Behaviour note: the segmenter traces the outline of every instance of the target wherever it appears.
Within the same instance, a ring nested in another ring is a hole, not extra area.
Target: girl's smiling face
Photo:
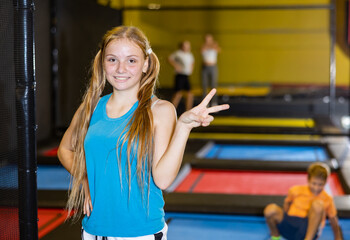
[[[107,46],[105,50],[105,54],[103,63],[107,81],[113,86],[114,90],[122,91],[129,90],[134,90],[137,92],[139,88],[141,79],[143,72],[146,72],[148,68],[148,62],[143,53],[140,47],[131,41],[125,38],[121,39],[112,40]]]

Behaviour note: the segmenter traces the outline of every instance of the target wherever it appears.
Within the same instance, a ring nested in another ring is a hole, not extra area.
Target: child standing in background
[[[201,48],[202,60],[202,82],[203,96],[206,96],[208,87],[208,84],[210,88],[216,88],[218,83],[217,56],[221,49],[211,34],[206,34],[205,36],[205,40]],[[217,105],[217,96],[214,96],[213,101],[213,105]]]
[[[186,106],[186,111],[192,108],[193,104],[193,94],[191,90],[190,77],[193,71],[194,65],[194,58],[191,52],[191,46],[190,42],[186,40],[179,44],[179,49],[170,55],[168,59],[170,64],[174,67],[175,71],[175,93],[173,97],[172,102],[176,108],[177,108],[185,91],[186,95],[186,101],[185,108]]]

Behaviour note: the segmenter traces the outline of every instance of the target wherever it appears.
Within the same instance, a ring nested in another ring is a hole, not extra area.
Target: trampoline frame
[[[191,164],[185,164],[182,168],[177,178],[172,185],[164,192],[165,206],[165,210],[169,212],[181,212],[204,213],[233,214],[245,214],[262,215],[265,207],[270,203],[275,203],[282,206],[285,196],[279,195],[262,195],[234,194],[200,193],[193,193],[173,192],[176,187],[193,167]],[[350,217],[350,195],[349,186],[345,186],[344,191],[347,195],[341,196],[333,196],[339,217]],[[341,171],[336,171],[337,174],[342,185],[346,182],[342,182]],[[220,170],[219,168],[214,168],[208,168],[213,169]],[[195,168],[199,170],[198,164]],[[222,169],[226,170],[228,169],[224,168]]]
[[[232,160],[227,159],[223,160],[222,159],[212,158],[208,159],[199,157],[196,153],[196,156],[190,161],[192,166],[200,168],[217,168],[221,169],[252,170],[292,171],[305,171],[310,164],[310,161],[300,161],[296,162],[284,161],[266,160],[262,161],[258,159],[249,159],[251,160],[243,159]],[[333,170],[337,170],[339,168],[340,164],[336,159],[334,155],[326,143],[301,142],[288,142],[268,141],[270,142],[254,141],[245,142],[239,141],[235,141],[215,140],[217,141],[210,141],[216,144],[220,144],[224,145],[228,144],[243,145],[273,146],[301,146],[320,147],[324,148],[330,159],[324,162]],[[203,144],[203,149],[205,146]]]
[[[282,134],[305,135],[332,136],[347,136],[348,132],[337,127],[329,119],[321,118],[313,118],[315,126],[311,127],[289,126],[259,126],[235,125],[210,125],[204,128],[195,128],[191,131],[194,133],[243,133],[266,134]],[[218,115],[225,114],[222,116],[227,116],[227,112],[223,112]],[[330,132],[329,129],[333,129]],[[277,119],[279,117],[274,117]]]
[[[226,160],[210,158],[210,159],[201,158],[196,155],[196,156],[191,159],[190,162],[193,167],[200,168],[211,168],[245,170],[254,170],[289,171],[305,171],[310,164],[310,161],[300,161],[296,162],[284,161],[266,160],[262,161],[257,159],[243,160],[232,160],[232,161],[225,159]],[[274,146],[309,146],[320,147],[324,148],[329,157],[329,159],[323,163],[325,163],[333,170],[337,170],[341,164],[338,161],[329,147],[328,144],[320,142],[312,142],[304,141],[306,142],[274,141],[248,141],[224,140],[216,140],[210,142],[215,142],[215,144],[219,144],[226,145],[224,144],[245,145]],[[209,144],[207,140],[203,140],[202,145],[200,146],[196,145],[197,151],[205,147],[205,144]],[[195,140],[198,142],[198,139]]]

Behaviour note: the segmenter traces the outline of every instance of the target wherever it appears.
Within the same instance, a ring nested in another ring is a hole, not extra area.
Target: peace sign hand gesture
[[[227,104],[219,105],[211,107],[207,107],[210,101],[216,93],[216,89],[212,89],[208,94],[202,101],[200,104],[188,111],[187,111],[180,116],[179,121],[183,123],[190,130],[195,127],[204,126],[204,127],[209,125],[214,119],[215,118],[209,114],[229,109],[230,106]]]

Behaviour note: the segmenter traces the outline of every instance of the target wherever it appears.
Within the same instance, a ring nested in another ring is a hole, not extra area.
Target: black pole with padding
[[[34,0],[14,0],[14,11],[15,29],[14,33],[15,65],[16,91],[17,117],[18,153],[19,154],[18,167],[19,201],[19,216],[20,240],[38,240],[37,209],[37,173],[36,150],[36,133],[35,110],[35,93],[36,89],[34,59],[34,25],[33,21],[34,9]]]

